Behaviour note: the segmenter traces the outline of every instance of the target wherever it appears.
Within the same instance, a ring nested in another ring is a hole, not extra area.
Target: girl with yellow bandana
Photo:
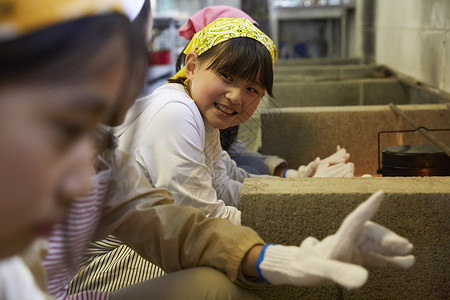
[[[131,109],[123,126],[116,129],[120,148],[135,158],[148,173],[150,179],[156,187],[167,188],[174,194],[176,204],[193,206],[202,209],[208,217],[225,218],[236,224],[240,224],[239,197],[241,183],[229,178],[221,158],[221,150],[218,130],[245,122],[253,113],[266,92],[272,96],[273,66],[276,56],[276,49],[270,38],[244,18],[219,18],[194,35],[184,52],[186,54],[185,65],[167,84],[159,88],[151,95],[138,100],[135,107]]]

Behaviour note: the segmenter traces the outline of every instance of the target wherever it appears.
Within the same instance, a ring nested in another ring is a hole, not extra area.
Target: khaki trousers
[[[139,283],[111,293],[110,300],[161,299],[161,300],[184,299],[189,300],[206,299],[210,300],[221,299],[225,299],[229,300],[234,299],[258,299],[255,295],[231,282],[225,274],[212,268],[204,267],[198,267],[187,269],[168,274],[164,276]]]

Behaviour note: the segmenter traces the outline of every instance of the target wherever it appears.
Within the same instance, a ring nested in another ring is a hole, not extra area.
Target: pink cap
[[[188,40],[191,40],[195,33],[203,29],[207,25],[213,21],[219,18],[244,18],[248,19],[251,23],[255,25],[260,25],[247,14],[240,9],[228,6],[220,6],[210,6],[202,9],[196,13],[191,17],[178,29],[178,34]]]

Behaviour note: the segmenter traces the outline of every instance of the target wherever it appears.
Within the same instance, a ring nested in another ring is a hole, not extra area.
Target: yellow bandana
[[[272,62],[275,62],[277,51],[273,41],[247,19],[243,18],[219,18],[208,25],[200,31],[195,34],[184,51],[185,55],[192,51],[199,55],[219,44],[233,38],[245,37],[254,39],[264,45],[269,52],[272,58]],[[185,69],[184,66],[172,79],[186,78]]]
[[[115,11],[123,13],[122,6],[120,0],[0,0],[0,41],[3,40],[13,39],[25,34],[35,31],[59,22],[62,22],[81,17]]]

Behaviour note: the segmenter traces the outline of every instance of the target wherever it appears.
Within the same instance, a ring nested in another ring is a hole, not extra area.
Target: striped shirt
[[[61,223],[55,225],[51,234],[49,242],[48,253],[43,262],[43,266],[46,272],[47,278],[47,287],[48,293],[58,299],[81,299],[85,300],[90,299],[99,300],[108,299],[108,293],[97,291],[86,291],[78,294],[67,296],[68,284],[76,272],[86,250],[89,244],[92,240],[100,217],[102,204],[108,188],[108,184],[111,176],[111,167],[106,170],[101,171],[95,176],[96,184],[94,189],[88,196],[79,198],[72,202],[65,220]]]
[[[95,242],[91,244],[86,252],[86,258],[75,276],[70,283],[69,288],[69,294],[77,293],[88,290],[113,291],[124,288],[131,285],[165,275],[165,272],[157,266],[149,262],[129,247],[113,236],[110,236],[100,241]]]

